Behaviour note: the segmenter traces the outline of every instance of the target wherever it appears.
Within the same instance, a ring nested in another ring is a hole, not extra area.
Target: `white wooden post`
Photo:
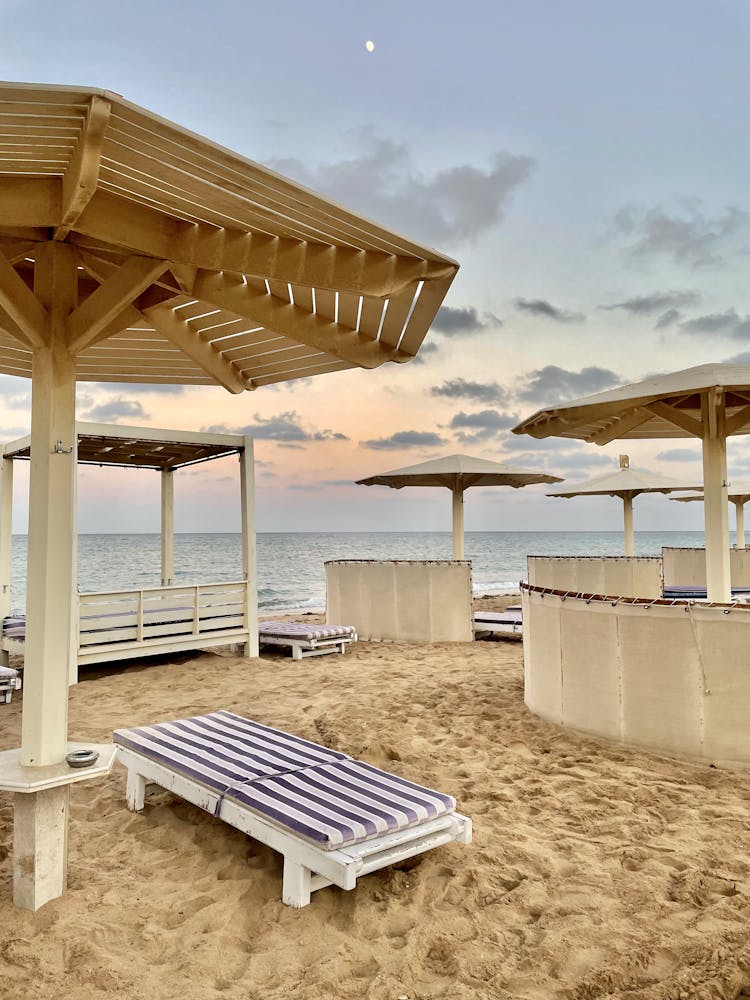
[[[243,449],[239,456],[240,464],[240,483],[242,526],[242,546],[243,574],[246,582],[245,613],[248,630],[248,640],[245,645],[245,656],[256,658],[259,654],[257,592],[257,554],[255,514],[254,463],[253,438],[245,435]]]
[[[707,593],[708,600],[714,602],[727,602],[731,600],[730,562],[728,518],[728,492],[726,480],[726,458],[725,405],[721,390],[711,389],[702,398],[704,503]]]
[[[634,534],[633,511],[633,492],[627,492],[622,494],[623,506],[624,534],[624,555],[631,558],[634,554]]]
[[[11,609],[12,530],[13,472],[13,460],[9,458],[3,458],[0,464],[0,625]],[[9,659],[8,651],[0,651],[0,664],[7,666]]]
[[[65,320],[77,303],[76,257],[71,247],[58,242],[48,242],[35,247],[34,292],[47,310],[47,344],[33,351],[27,612],[21,759],[23,765],[37,767],[59,762],[65,757],[67,738],[69,663],[71,644],[71,597],[75,587],[73,549],[75,522],[75,359],[67,348]],[[14,797],[14,900],[19,906],[33,910],[65,892],[67,863],[68,785]]]
[[[174,582],[174,471],[169,469],[163,469],[161,473],[161,586],[172,586]]]
[[[452,519],[453,541],[453,560],[464,560],[464,497],[462,488],[457,487],[452,490]]]
[[[744,517],[744,509],[745,497],[739,497],[734,500],[736,515],[736,540],[735,544],[737,549],[745,549]]]
[[[78,532],[77,523],[78,435],[76,430],[71,443],[72,449],[71,457],[73,465],[73,531],[71,541],[71,577],[72,585],[70,601],[70,614],[71,618],[70,627],[69,654],[69,685],[78,684],[78,661],[80,618],[80,612],[78,590]]]

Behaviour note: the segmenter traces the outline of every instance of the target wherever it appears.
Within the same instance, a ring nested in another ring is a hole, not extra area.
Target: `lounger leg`
[[[311,870],[285,857],[284,861],[282,895],[282,902],[293,907],[299,908],[309,905],[311,898]]]
[[[297,643],[291,643],[292,655],[292,660],[300,660],[303,658],[302,653],[302,647]]]
[[[128,809],[132,811],[143,811],[145,800],[146,778],[129,768],[127,773],[126,796]]]

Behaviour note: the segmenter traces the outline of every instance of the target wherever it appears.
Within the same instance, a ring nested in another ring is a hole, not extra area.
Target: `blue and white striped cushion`
[[[455,811],[456,802],[452,797],[405,780],[360,761],[349,758],[280,775],[263,777],[228,790],[224,799],[238,803],[260,814],[277,825],[311,841],[325,850],[334,850],[412,827]]]
[[[202,784],[218,792],[223,792],[237,784],[267,775],[280,774],[310,766],[345,758],[344,754],[249,720],[228,711],[219,711],[202,716],[144,727],[114,731],[113,741]]]

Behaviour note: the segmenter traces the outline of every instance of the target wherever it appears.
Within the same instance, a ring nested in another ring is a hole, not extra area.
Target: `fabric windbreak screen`
[[[360,639],[420,642],[469,641],[473,638],[471,564],[463,561],[387,561],[347,560],[326,562],[327,599],[326,617],[327,623],[345,623],[355,626]]]
[[[576,593],[638,597],[655,599],[662,596],[662,572],[661,561],[658,557],[592,556],[527,556],[528,581],[531,585]]]

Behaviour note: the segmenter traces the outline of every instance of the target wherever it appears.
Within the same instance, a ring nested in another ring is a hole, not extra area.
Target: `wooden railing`
[[[165,587],[79,594],[79,621],[78,654],[79,664],[126,658],[157,652],[168,652],[234,642],[246,641],[248,634],[247,581],[238,582]]]

